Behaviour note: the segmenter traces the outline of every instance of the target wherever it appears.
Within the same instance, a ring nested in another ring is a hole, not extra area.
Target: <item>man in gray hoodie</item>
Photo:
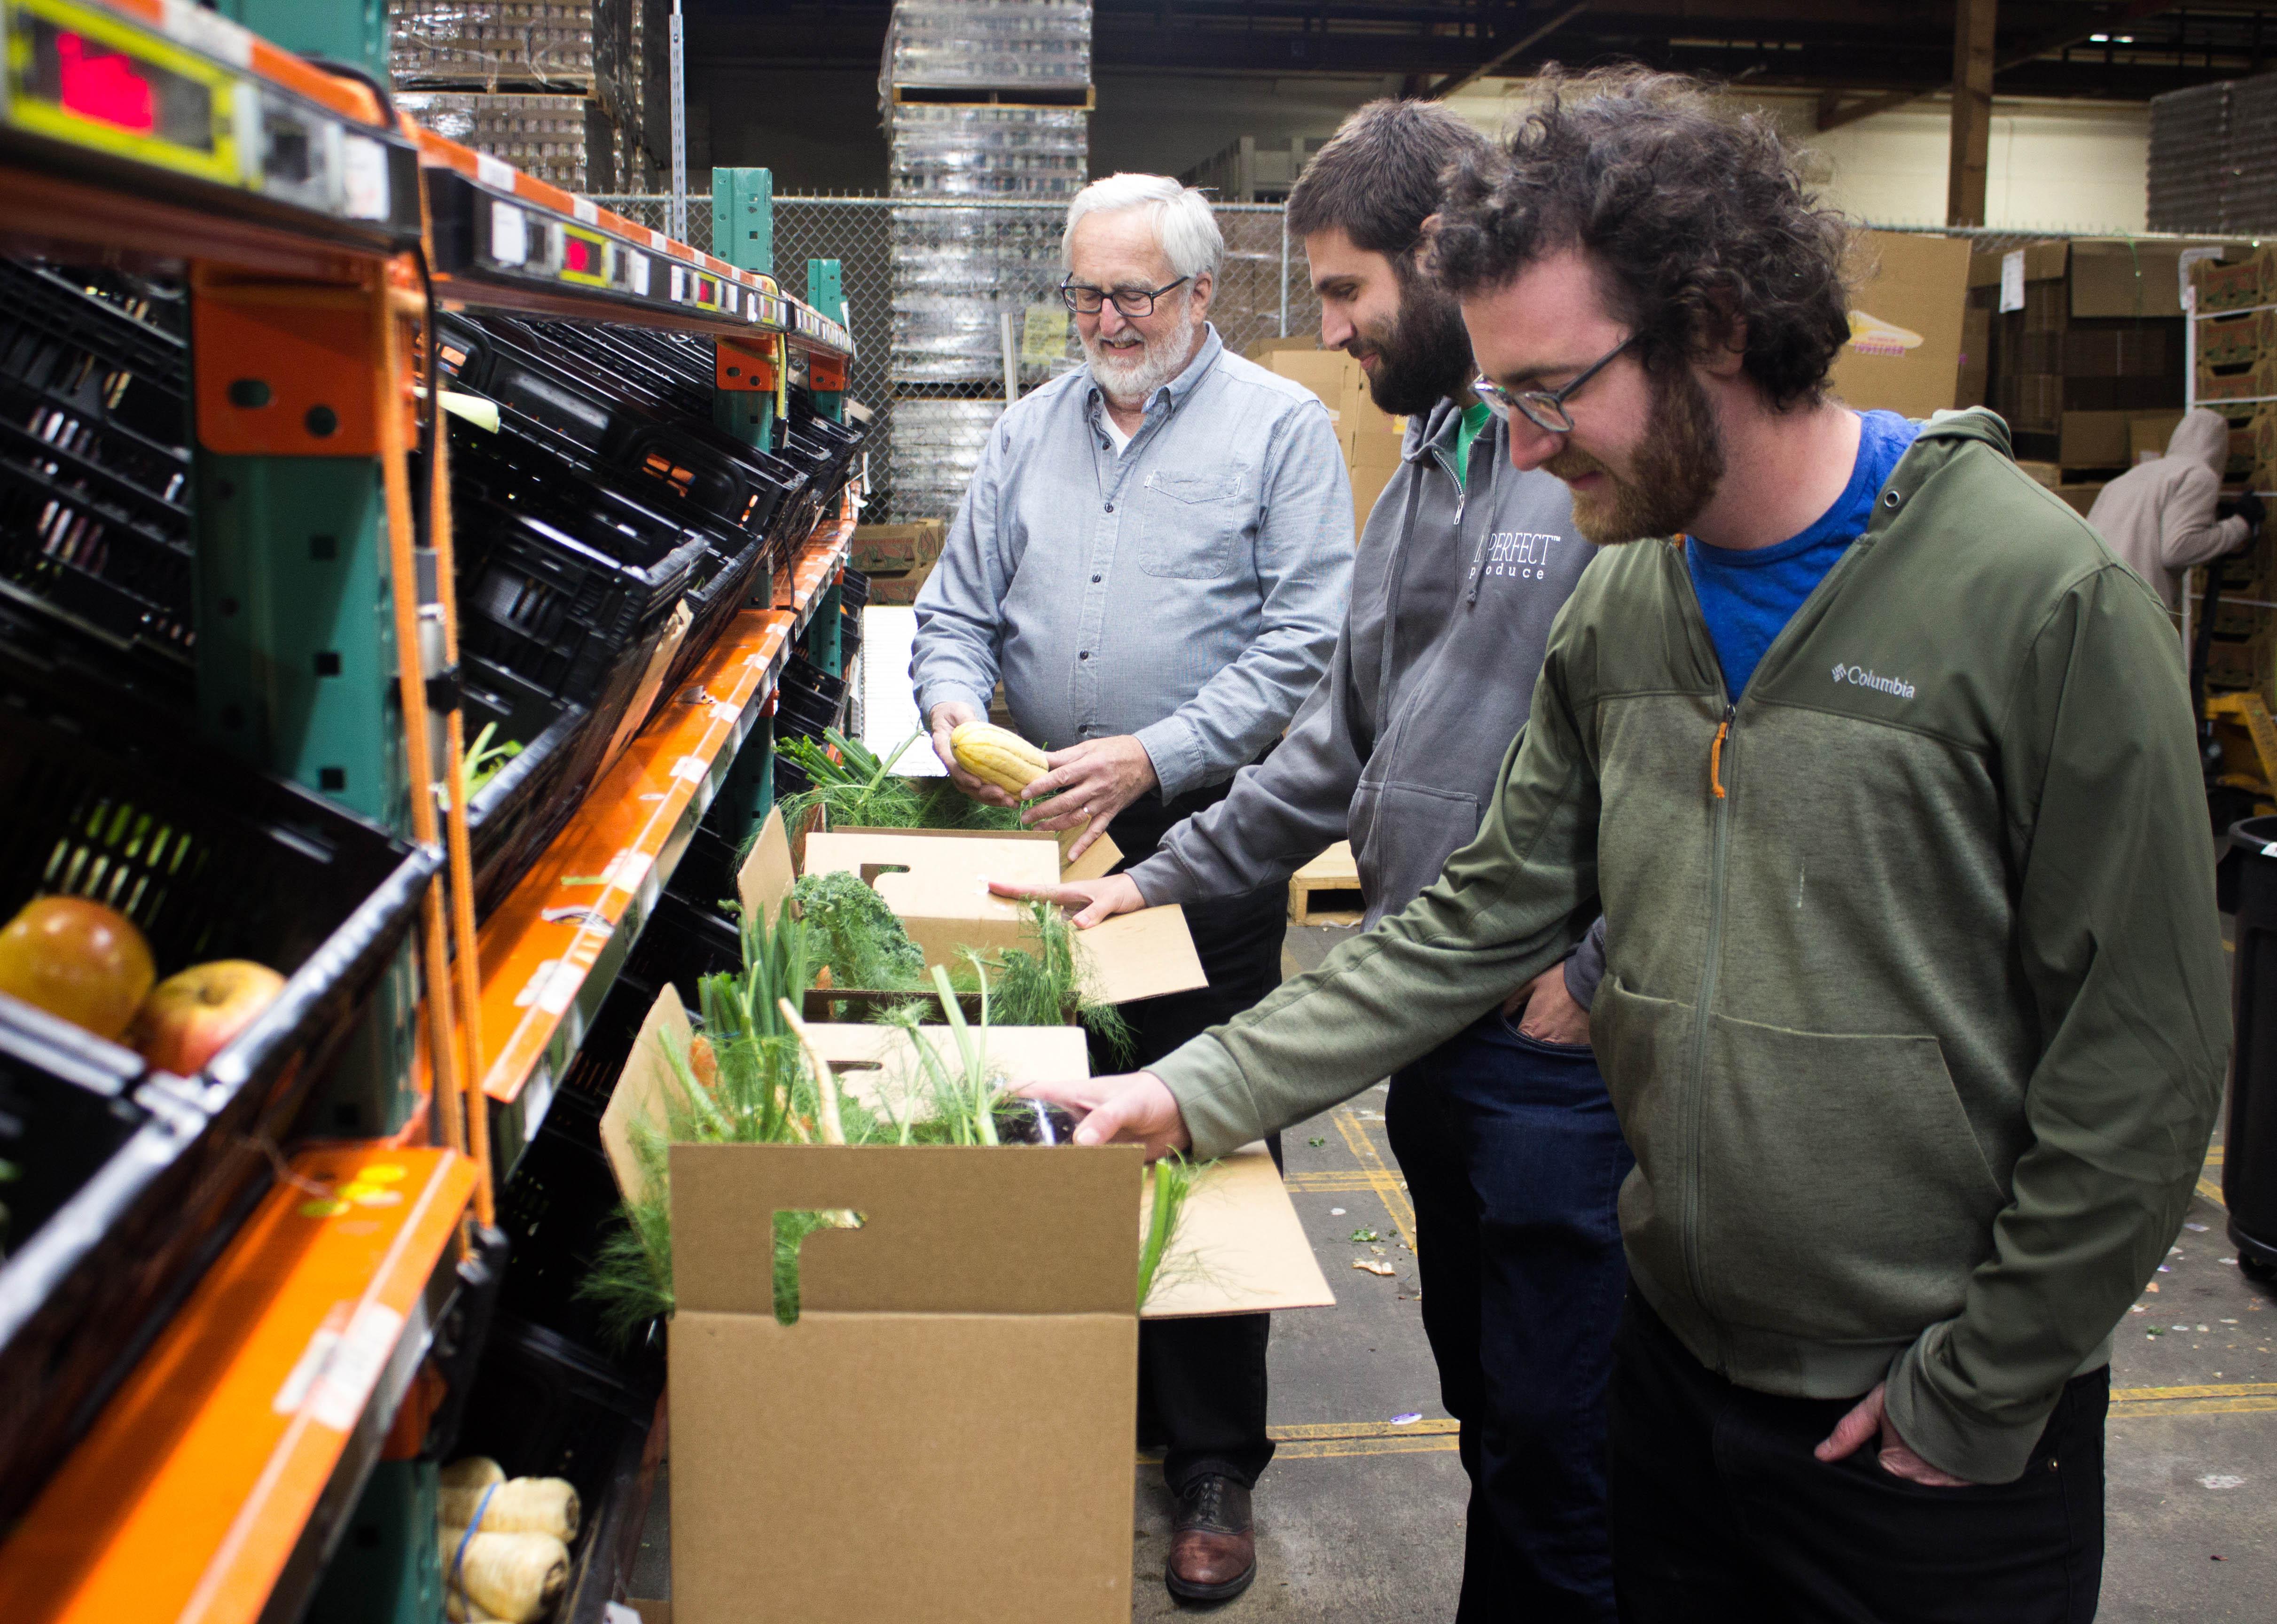
[[[1437,210],[1442,167],[1487,139],[1436,103],[1382,100],[1356,112],[1306,169],[1288,204],[1322,302],[1322,340],[1359,358],[1380,408],[1410,418],[1400,469],[1381,493],[1358,546],[1350,608],[1328,674],[1265,762],[1242,770],[1226,799],[1170,829],[1154,857],[1108,880],[1047,890],[1085,926],[1147,903],[1207,902],[1277,883],[1339,838],[1352,842],[1370,924],[1407,905],[1475,835],[1506,752],[1525,722],[1551,625],[1593,551],[1573,529],[1571,495],[1556,477],[1512,467],[1505,428],[1469,391],[1475,369],[1458,309],[1417,263],[1424,220]],[[1587,948],[1391,1082],[1387,1125],[1416,1210],[1423,1316],[1472,1485],[1459,1621],[1614,1617],[1604,1502],[1604,1407],[1610,1345],[1626,1280],[1613,1197],[1632,1163],[1588,1043],[1587,1009],[1603,958]]]
[[[2172,433],[2165,456],[2136,466],[2104,487],[2087,515],[2089,522],[2121,560],[2157,591],[2170,608],[2176,605],[2187,569],[2242,547],[2258,529],[2264,515],[2260,499],[2248,492],[2234,516],[2218,516],[2221,481],[2228,454],[2229,424],[2214,412],[2201,408],[2188,413]]]

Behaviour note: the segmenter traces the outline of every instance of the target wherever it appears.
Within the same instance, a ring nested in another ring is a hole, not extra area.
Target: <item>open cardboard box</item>
[[[1109,843],[1103,838],[1075,866],[1062,870],[1057,841],[1049,834],[880,829],[819,830],[806,835],[802,858],[795,862],[781,814],[772,812],[737,877],[738,896],[747,918],[773,920],[801,873],[855,872],[880,893],[931,964],[956,967],[960,950],[996,951],[1023,944],[1024,904],[989,893],[987,881],[1045,886],[1091,876],[1091,858]],[[1198,988],[1208,985],[1179,906],[1171,904],[1128,912],[1077,935],[1095,995],[1115,1004]]]
[[[1335,1306],[1270,1155],[1260,1141],[1235,1152],[1199,1172],[1159,1269],[1158,1282],[1143,1318],[1181,1318]],[[695,1034],[676,991],[667,984],[650,1009],[600,1123],[602,1146],[626,1199],[639,1200],[645,1183],[630,1140],[633,1121],[665,1122],[667,1094],[677,1086],[664,1053],[667,1042],[685,1050]],[[811,1023],[807,1031],[848,1094],[872,1109],[902,1109],[918,1070],[907,1033],[889,1025]],[[1090,1075],[1085,1041],[1079,1027],[991,1027],[985,1037],[991,1063],[1014,1087],[1033,1082],[1079,1080]],[[948,1026],[926,1026],[919,1033],[947,1059],[956,1056],[955,1035]],[[1144,1232],[1151,1209],[1151,1180],[1139,1196],[1132,1235]],[[934,1147],[894,1147],[908,1155],[931,1155]],[[682,1247],[675,1212],[675,1273]],[[795,1147],[824,1154],[846,1147]]]
[[[986,1624],[1121,1624],[1129,1617],[1137,1337],[1132,1300],[1148,1190],[1135,1147],[1045,1149],[677,1144],[669,1152],[676,1312],[669,1341],[674,1554],[672,1617],[681,1624],[736,1624],[754,1617],[841,1624],[905,1617]],[[1253,1145],[1199,1178],[1159,1278],[1149,1316],[1329,1305],[1333,1301],[1264,1147]],[[641,1188],[628,1130],[677,1086],[660,1047],[665,1033],[690,1036],[686,1013],[668,986],[651,1010],[601,1124],[604,1147],[624,1189]],[[852,1094],[887,1088],[913,1041],[950,1044],[947,1031],[815,1026],[811,1034]],[[773,1224],[776,1212],[817,1208],[858,1212],[862,1226],[810,1234],[800,1247],[800,1317],[781,1325],[773,1308]],[[1083,1074],[1087,1064],[1079,1030],[994,1028],[989,1054],[1015,1081]],[[1033,1490],[1016,1521],[983,1515],[986,1484],[1013,1475]]]

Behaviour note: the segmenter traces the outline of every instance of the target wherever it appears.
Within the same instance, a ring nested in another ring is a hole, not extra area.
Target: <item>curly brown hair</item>
[[[1805,191],[1793,153],[1767,117],[1720,104],[1709,87],[1689,77],[1628,67],[1572,76],[1553,66],[1543,73],[1544,98],[1506,143],[1486,156],[1461,155],[1447,168],[1443,213],[1433,248],[1436,274],[1459,296],[1502,286],[1544,255],[1578,248],[1595,263],[1609,308],[1638,335],[1635,352],[1649,370],[1659,371],[1727,344],[1744,325],[1744,369],[1776,408],[1821,400],[1831,363],[1849,336],[1844,263],[1852,238],[1844,219]]]

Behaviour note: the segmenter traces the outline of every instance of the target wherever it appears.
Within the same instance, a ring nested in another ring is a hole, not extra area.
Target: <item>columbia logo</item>
[[[1915,696],[1915,686],[1902,679],[1879,675],[1860,666],[1837,663],[1832,669],[1832,679],[1838,684],[1848,684],[1873,689],[1900,698],[1910,699]]]

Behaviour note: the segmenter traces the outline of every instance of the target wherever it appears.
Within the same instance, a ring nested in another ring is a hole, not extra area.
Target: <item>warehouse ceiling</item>
[[[1517,75],[1552,59],[1573,65],[1629,59],[1752,84],[1822,88],[1822,120],[1832,126],[1951,83],[1954,6],[1912,0],[1094,0],[1095,72],[1383,74],[1405,76],[1409,91],[1443,94],[1486,71]],[[2002,0],[1998,8],[1997,95],[2140,100],[2181,87],[2258,72],[2277,51],[2277,3],[2169,6],[2156,0]],[[716,65],[875,67],[891,6],[883,0],[685,0],[692,57]]]

